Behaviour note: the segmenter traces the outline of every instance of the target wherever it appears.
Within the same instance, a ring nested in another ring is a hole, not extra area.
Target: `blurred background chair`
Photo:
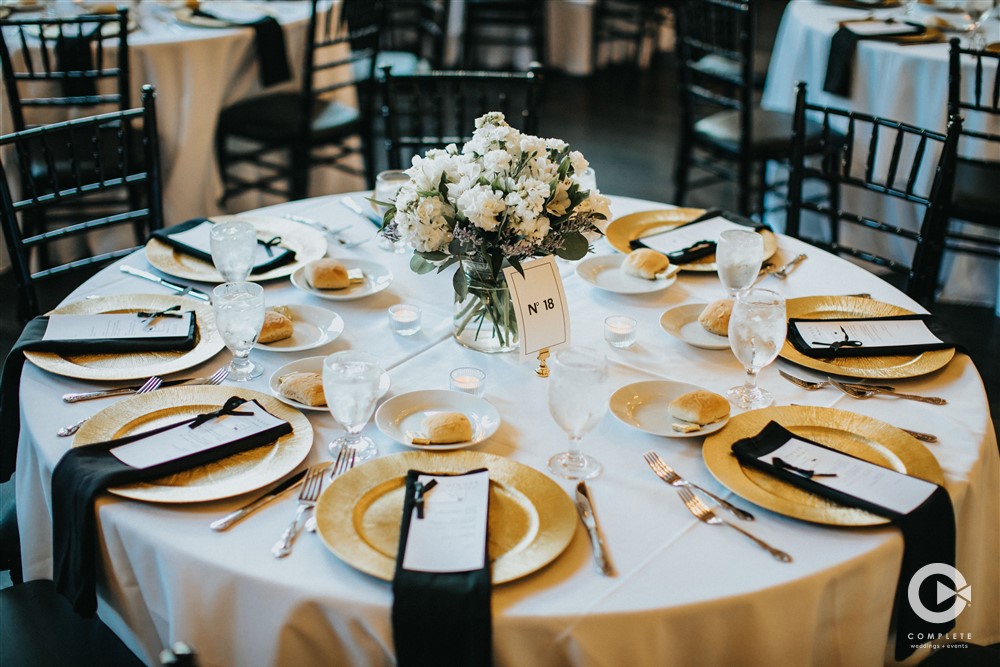
[[[593,7],[591,46],[591,70],[597,70],[602,64],[611,62],[612,58],[607,57],[610,53],[625,53],[625,57],[616,57],[612,60],[626,62],[637,68],[642,66],[645,46],[647,41],[655,51],[659,28],[668,20],[676,0],[597,0]]]
[[[412,156],[433,148],[442,148],[452,143],[460,146],[470,139],[475,128],[474,119],[490,111],[502,111],[511,126],[530,134],[537,134],[542,83],[541,65],[536,64],[527,72],[440,71],[421,75],[397,77],[387,68],[380,80],[382,105],[381,112],[385,128],[384,148],[390,169],[401,169],[409,166]]]
[[[465,0],[463,22],[461,58],[462,68],[469,70],[517,70],[517,51],[524,49],[530,50],[529,60],[540,63],[544,68],[547,61],[546,44],[546,3],[535,0]]]
[[[376,71],[388,65],[398,75],[403,75],[445,69],[447,31],[451,5],[449,0],[385,0],[385,12],[381,44]]]
[[[933,304],[943,252],[949,205],[955,174],[956,150],[962,124],[961,117],[951,116],[946,135],[866,114],[809,104],[806,99],[807,85],[799,82],[796,87],[792,159],[789,185],[786,233],[819,247],[869,263],[889,273],[884,278],[926,307]],[[912,231],[878,220],[870,215],[842,210],[843,186],[861,189],[869,196],[881,196],[922,206],[925,210],[920,230]],[[876,243],[844,240],[842,222],[903,240],[910,248],[910,262],[892,260],[875,250]],[[816,166],[805,162],[810,138],[806,130],[807,114],[821,117],[821,155]],[[826,222],[827,238],[809,237],[801,233],[802,211],[815,212]],[[825,185],[826,196],[818,200],[804,198],[803,189],[807,181]],[[847,125],[843,137],[833,130],[836,125]],[[857,157],[865,166],[859,170]],[[941,152],[935,161],[934,152]]]
[[[374,182],[371,140],[372,95],[384,8],[381,0],[343,0],[339,17],[334,21],[333,12],[322,11],[320,0],[312,0],[303,66],[303,79],[299,91],[274,91],[238,102],[222,110],[216,132],[216,152],[224,189],[221,202],[247,191],[259,191],[290,200],[302,199],[308,195],[311,169],[321,165],[364,178],[369,188]]]

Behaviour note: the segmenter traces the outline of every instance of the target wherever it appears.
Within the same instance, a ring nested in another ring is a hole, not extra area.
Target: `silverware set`
[[[824,381],[811,381],[796,377],[780,369],[779,374],[788,381],[808,391],[813,391],[829,386],[833,386],[852,398],[861,399],[866,399],[882,394],[894,396],[898,398],[939,405],[944,405],[948,403],[944,398],[923,396],[900,392],[896,391],[894,387],[886,385],[844,382],[829,377]]]
[[[796,266],[808,258],[806,254],[799,254],[787,263],[779,267],[769,262],[763,265],[760,271],[758,281],[767,276],[774,276],[784,281]]]
[[[310,467],[303,480],[297,504],[296,512],[292,521],[272,548],[272,553],[276,559],[288,556],[292,551],[294,541],[304,523],[306,528],[309,532],[315,532],[315,516],[309,517],[308,521],[304,521],[307,511],[313,509],[321,493],[326,470],[331,467],[330,479],[333,480],[354,467],[356,460],[356,450],[352,448],[341,448],[335,461],[332,466],[328,463],[318,464]]]
[[[360,239],[352,240],[343,237],[342,234],[353,227],[353,225],[346,225],[335,228],[331,228],[316,220],[296,215],[288,214],[283,214],[281,217],[313,228],[326,234],[329,240],[336,242],[342,249],[350,249],[361,245],[370,241],[372,237],[368,236]]]
[[[644,455],[644,459],[656,475],[665,482],[677,488],[690,487],[696,489],[742,520],[751,521],[755,520],[754,516],[707,490],[684,479],[665,463],[659,455],[651,451],[647,451]]]
[[[67,437],[75,434],[91,417],[88,416],[72,424],[59,428],[56,434],[60,437]],[[162,383],[162,379],[156,376],[152,376],[145,383],[137,388],[134,392],[136,395],[150,392],[159,388]]]
[[[143,385],[133,385],[112,389],[89,392],[75,393],[63,394],[62,401],[69,403],[137,393]],[[183,378],[162,382],[158,388],[181,386],[206,385],[219,385],[228,377],[229,371],[228,367],[221,367],[209,377]]]

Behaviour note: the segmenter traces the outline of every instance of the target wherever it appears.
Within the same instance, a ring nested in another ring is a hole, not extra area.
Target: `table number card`
[[[521,341],[520,348],[522,359],[534,356],[543,349],[550,349],[569,344],[570,338],[569,317],[562,280],[554,257],[550,256],[523,265],[523,276],[513,267],[505,268],[504,272],[510,291]]]

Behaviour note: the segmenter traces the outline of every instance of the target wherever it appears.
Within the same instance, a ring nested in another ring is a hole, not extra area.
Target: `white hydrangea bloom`
[[[569,154],[570,161],[573,172],[577,174],[581,174],[589,167],[589,163],[582,154],[580,151],[571,151]]]
[[[477,185],[463,193],[456,203],[460,214],[466,218],[474,225],[486,231],[494,231],[502,219],[505,208],[502,192],[493,190],[489,186]]]

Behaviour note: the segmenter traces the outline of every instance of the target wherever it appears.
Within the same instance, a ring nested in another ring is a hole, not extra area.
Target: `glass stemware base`
[[[357,461],[363,461],[372,459],[378,455],[378,450],[376,445],[373,440],[366,436],[360,435],[345,435],[329,443],[328,448],[335,460],[339,452],[342,447],[348,447],[355,450],[355,456]]]
[[[580,453],[565,452],[552,456],[548,462],[548,468],[555,475],[568,479],[591,479],[601,474],[603,467],[594,457]]]
[[[768,407],[774,403],[774,396],[767,390],[756,386],[748,388],[745,384],[731,388],[727,392],[727,397],[732,405],[743,410],[753,410]]]
[[[253,362],[245,358],[241,364],[237,358],[234,358],[229,367],[229,371],[228,380],[239,382],[248,381],[259,377],[263,374],[264,368],[261,364]]]

